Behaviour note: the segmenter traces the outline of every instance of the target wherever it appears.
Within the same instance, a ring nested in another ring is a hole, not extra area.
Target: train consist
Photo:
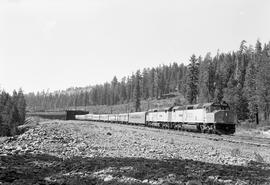
[[[126,113],[118,114],[95,114],[77,115],[74,117],[78,120],[85,120],[105,122],[115,123],[130,124],[153,127],[184,130],[196,130],[200,132],[214,133],[223,134],[233,134],[235,131],[236,116],[230,109],[227,103],[210,103],[190,105],[180,106],[175,106],[167,108],[159,109],[155,109],[143,112]]]

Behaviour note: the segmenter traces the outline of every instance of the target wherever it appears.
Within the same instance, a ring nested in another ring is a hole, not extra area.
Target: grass
[[[270,134],[266,134],[267,131],[270,132],[270,122],[268,121],[260,121],[260,124],[257,124],[253,122],[243,121],[241,123],[237,125],[236,131],[236,135],[244,135],[254,137],[258,137],[269,138],[269,136]]]
[[[32,128],[35,128],[38,124],[39,126],[40,121],[40,117],[27,117],[25,123],[22,125],[18,126],[18,134],[21,134]]]
[[[253,153],[254,155],[254,161],[260,163],[265,163],[265,161],[263,157],[258,153],[254,151]],[[241,157],[241,152],[239,148],[235,148],[231,150],[231,156],[234,157]]]
[[[267,121],[263,120],[265,121],[260,121],[259,124],[254,123],[256,122],[242,121],[238,126],[239,128],[246,129],[265,129],[270,130],[270,122],[268,119]]]
[[[261,163],[265,163],[265,162],[264,158],[259,154],[260,153],[254,152],[254,158],[256,162]]]

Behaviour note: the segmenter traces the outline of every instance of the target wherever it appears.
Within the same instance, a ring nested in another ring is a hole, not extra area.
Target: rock
[[[83,141],[82,143],[80,143],[75,147],[80,151],[84,151],[87,147],[87,143],[86,145]]]
[[[225,184],[230,184],[234,181],[230,180],[226,180],[218,179],[218,182]]]
[[[140,183],[154,185],[154,184],[179,185],[200,185],[203,183],[195,180],[201,176],[206,184],[249,184],[254,178],[258,179],[258,184],[263,184],[265,178],[268,184],[270,183],[265,174],[270,167],[268,163],[265,170],[258,161],[263,161],[258,157],[261,155],[267,163],[270,159],[267,156],[270,150],[266,148],[262,149],[255,147],[246,147],[240,156],[233,157],[230,152],[233,144],[228,145],[222,140],[209,143],[205,138],[191,138],[190,136],[176,137],[173,146],[168,138],[174,135],[174,131],[170,131],[169,137],[163,130],[135,127],[113,124],[110,129],[104,129],[104,125],[108,126],[109,123],[104,123],[90,124],[59,121],[52,124],[49,120],[47,124],[40,125],[35,129],[29,130],[17,138],[8,141],[0,145],[0,182],[9,181],[15,184],[69,184],[74,179],[74,184],[97,184],[92,178],[99,182],[104,180],[106,184],[120,183],[131,184]],[[252,155],[254,149],[260,153],[255,160],[256,154]],[[23,181],[27,174],[31,183]],[[242,181],[237,181],[235,173]],[[240,166],[246,163],[251,167]],[[238,146],[234,147],[242,150],[242,146]],[[182,135],[183,134],[175,131],[176,135]],[[224,165],[226,163],[235,165],[234,166]],[[82,183],[85,180],[91,183]],[[249,163],[252,159],[255,163]],[[19,155],[13,155],[17,152]]]
[[[124,166],[126,167],[122,167],[121,166],[120,171],[125,172],[127,172],[133,170],[133,167],[131,166]]]
[[[236,184],[234,185],[245,185],[249,184],[249,183],[241,180],[237,180]]]
[[[199,181],[195,180],[190,180],[192,181],[189,181],[185,184],[188,185],[201,185],[203,184]]]
[[[48,182],[52,182],[54,181],[50,178],[52,177],[45,177],[44,180]]]
[[[215,151],[211,151],[210,153],[207,154],[211,156],[216,156],[218,154],[217,151],[213,150]]]
[[[15,147],[7,145],[3,147],[5,148],[3,149],[11,151],[15,149]]]
[[[113,176],[111,175],[109,175],[105,177],[104,180],[106,182],[113,180]]]
[[[158,181],[150,180],[149,183],[154,185],[158,184]]]
[[[170,174],[167,176],[167,180],[170,181],[175,181],[176,179],[176,175],[174,174]]]
[[[141,182],[143,183],[148,183],[149,181],[150,180],[146,179]]]

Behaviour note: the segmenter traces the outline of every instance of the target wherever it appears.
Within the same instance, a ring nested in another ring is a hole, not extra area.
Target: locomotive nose
[[[218,123],[234,123],[234,115],[231,111],[227,111],[221,110],[223,111],[217,111],[215,114],[215,122]]]

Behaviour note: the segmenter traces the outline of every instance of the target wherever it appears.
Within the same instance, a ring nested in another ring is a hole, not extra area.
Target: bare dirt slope
[[[180,134],[176,131],[161,130],[150,128],[104,123],[73,121],[45,121],[36,127],[17,137],[12,138],[8,138],[0,143],[0,184],[77,184],[199,184],[270,184],[270,149],[269,147],[230,142],[223,140],[210,139],[191,134]]]

